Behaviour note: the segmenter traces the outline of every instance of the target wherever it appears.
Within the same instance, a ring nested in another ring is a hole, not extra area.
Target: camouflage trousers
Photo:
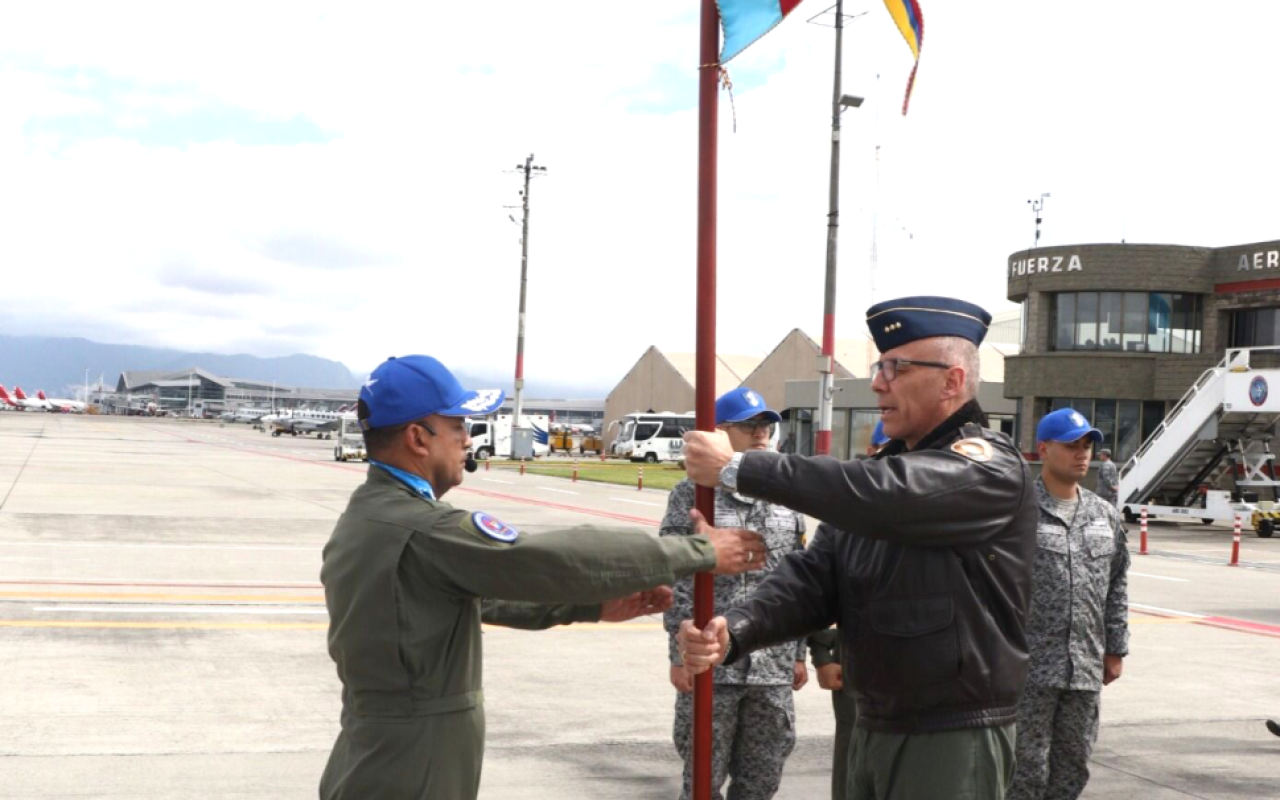
[[[727,779],[731,779],[727,794],[728,800],[766,800],[773,797],[779,787],[785,762],[795,746],[793,691],[789,685],[715,685],[713,696],[712,799],[722,800],[721,788]],[[682,800],[692,797],[691,784],[693,706],[693,695],[681,693],[677,695],[673,737],[676,748],[684,761]]]
[[[1088,761],[1098,734],[1100,692],[1049,688],[1028,682],[1024,688],[1018,710],[1015,775],[1006,800],[1076,800],[1084,790],[1090,775]]]

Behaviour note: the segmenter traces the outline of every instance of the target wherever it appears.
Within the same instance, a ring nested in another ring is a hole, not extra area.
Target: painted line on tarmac
[[[208,544],[166,544],[115,542],[74,542],[70,541],[50,542],[0,541],[0,546],[108,548],[161,549],[247,550],[260,551],[291,551],[320,552],[323,548],[319,546],[313,547],[262,545]]]
[[[491,478],[482,478],[483,481],[491,483],[495,483],[509,485],[513,485],[513,482],[499,479]]]
[[[296,604],[301,603],[323,603],[325,598],[321,595],[238,595],[204,594],[151,593],[141,592],[60,592],[38,591],[0,591],[0,599],[26,599],[52,601],[63,599],[68,600],[127,600],[209,602],[264,603]]]
[[[276,623],[256,622],[138,621],[74,620],[0,620],[0,628],[47,629],[136,629],[159,630],[251,630],[274,631],[283,630],[328,631],[329,623],[280,622]],[[647,632],[665,627],[660,622],[624,622],[620,623],[600,623],[551,627],[547,632],[614,630],[631,630]],[[517,629],[499,626],[483,625],[483,629],[488,632],[499,632],[526,633]]]
[[[660,521],[586,508],[553,503],[534,499],[502,494],[463,487],[458,487],[455,491],[475,494],[508,501],[551,508],[605,518],[642,524],[647,526],[658,527]],[[349,467],[344,464],[311,459],[306,459],[279,453],[273,453],[236,446],[223,445],[191,438],[178,433],[151,428],[151,430],[169,435],[189,443],[200,444],[243,452],[256,453],[260,455],[350,472],[367,472],[367,467]]]
[[[553,488],[554,487],[537,487],[544,491],[572,495],[578,496],[579,492],[572,491]]]
[[[1129,570],[1127,574],[1131,576],[1135,576],[1162,580],[1178,582],[1190,582],[1189,579],[1157,575],[1139,572]]]
[[[1280,625],[1275,625],[1234,618],[1201,614],[1138,604],[1130,604],[1130,608],[1159,616],[1166,615],[1186,619],[1190,622],[1211,627],[1265,636],[1275,638],[1280,638]]]
[[[253,615],[257,614],[286,615],[303,614],[307,615],[328,614],[325,608],[273,607],[268,605],[246,606],[158,606],[147,604],[133,605],[109,604],[107,605],[73,606],[63,605],[35,607],[31,610],[38,612],[64,612],[87,613],[124,614],[144,613],[149,614],[232,614]]]
[[[327,623],[268,623],[234,622],[217,623],[211,622],[109,621],[71,620],[30,621],[24,620],[0,620],[0,628],[50,628],[123,629],[158,629],[241,630],[304,630],[325,631],[329,627]]]
[[[483,496],[568,511],[622,521],[630,522],[655,527],[660,526],[660,521],[618,513],[556,503],[475,489],[460,487],[457,491],[477,494]]]
[[[665,504],[653,503],[649,502],[617,497],[610,497],[609,499],[616,501],[648,506],[655,507],[665,507]]]
[[[313,581],[303,582],[262,582],[227,580],[223,581],[126,579],[95,578],[73,579],[18,577],[0,577],[0,585],[44,585],[67,586],[102,586],[184,588],[193,588],[318,589],[323,588],[321,584]]]

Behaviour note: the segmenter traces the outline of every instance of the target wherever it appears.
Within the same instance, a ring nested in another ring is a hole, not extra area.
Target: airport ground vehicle
[[[472,442],[472,449],[477,459],[500,458],[510,458],[512,445],[512,414],[501,414],[483,418],[468,419],[469,432]],[[522,414],[522,423],[534,430],[533,456],[538,457],[547,455],[550,451],[550,427],[549,418],[545,415],[536,415]]]
[[[620,431],[613,445],[613,453],[618,457],[653,463],[664,461],[678,461],[682,456],[684,444],[683,434],[696,428],[695,414],[656,413],[635,413],[627,415],[613,423],[620,426]]]
[[[1126,521],[1135,522],[1144,507],[1149,517],[1164,516],[1230,524],[1238,513],[1244,524],[1252,526],[1259,537],[1270,538],[1280,517],[1280,483],[1274,476],[1274,455],[1269,448],[1280,419],[1280,369],[1252,368],[1250,355],[1264,351],[1271,361],[1280,347],[1230,349],[1221,363],[1205,371],[1120,471],[1119,504]],[[1219,482],[1232,484],[1232,491],[1218,489]],[[1271,496],[1271,500],[1259,500],[1260,489]]]
[[[341,417],[339,426],[336,432],[336,441],[334,449],[334,461],[342,462],[355,460],[360,461],[368,461],[363,435],[355,414],[348,414],[344,413]]]
[[[550,430],[549,441],[550,453],[585,454],[589,452],[599,453],[603,447],[601,438],[591,426],[583,424],[571,424],[553,423]]]

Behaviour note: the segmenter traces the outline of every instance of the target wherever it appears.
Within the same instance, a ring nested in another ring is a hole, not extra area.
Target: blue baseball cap
[[[364,429],[389,427],[433,415],[460,417],[487,415],[499,408],[505,396],[501,389],[466,391],[449,370],[437,359],[423,354],[390,358],[375,368],[360,390],[359,399],[365,403],[370,415],[361,421]]]
[[[943,336],[964,338],[979,346],[984,340],[992,316],[979,306],[954,298],[926,296],[913,296],[886,301],[872,306],[866,311],[866,323],[878,349],[882,353],[920,339]]]
[[[886,435],[884,431],[883,420],[877,422],[871,436],[871,444],[876,447],[880,447],[891,441],[890,437]]]
[[[768,409],[762,396],[747,387],[740,387],[726,393],[717,399],[715,409],[716,424],[742,422],[762,415],[770,421],[776,423],[781,421],[781,416],[778,412]]]
[[[1095,444],[1103,440],[1103,432],[1091,426],[1089,422],[1082,414],[1070,408],[1064,408],[1052,412],[1043,417],[1037,428],[1037,441],[1067,443],[1074,442],[1085,436],[1089,436]]]

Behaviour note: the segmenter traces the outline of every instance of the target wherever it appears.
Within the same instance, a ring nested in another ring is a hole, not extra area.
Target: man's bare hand
[[[808,672],[805,663],[801,661],[794,662],[793,681],[792,685],[793,691],[798,691],[806,685],[808,681]]]
[[[673,602],[673,593],[671,587],[660,586],[653,589],[634,593],[624,597],[606,601],[601,606],[601,622],[623,622],[644,615],[663,612],[670,608]]]
[[[698,485],[713,488],[719,485],[719,475],[721,470],[732,458],[734,452],[726,432],[717,430],[713,432],[697,431],[686,432],[684,436],[685,444],[683,451],[687,473],[691,481]]]
[[[676,665],[670,667],[670,682],[677,691],[681,693],[689,693],[693,691],[693,679],[686,669],[683,665]]]
[[[696,628],[691,620],[682,621],[677,637],[677,645],[686,670],[692,676],[701,674],[722,662],[729,643],[729,635],[725,617],[714,617],[702,631]]]
[[[817,668],[818,682],[819,686],[823,689],[834,691],[842,690],[843,686],[842,673],[842,665],[839,663],[829,663]]]
[[[1103,684],[1108,685],[1121,677],[1123,669],[1123,656],[1107,654],[1104,654],[1104,661]]]
[[[743,529],[715,528],[708,524],[700,512],[695,509],[689,512],[694,534],[706,536],[711,542],[716,552],[716,565],[712,572],[717,575],[732,575],[744,572],[763,569],[767,555],[767,551],[763,539],[759,534]]]

